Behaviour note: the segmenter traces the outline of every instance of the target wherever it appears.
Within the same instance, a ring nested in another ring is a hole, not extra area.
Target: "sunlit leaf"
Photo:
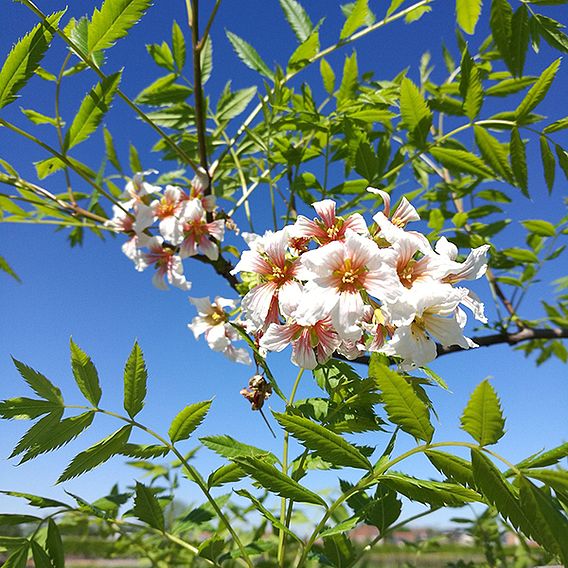
[[[124,369],[124,407],[128,414],[132,418],[142,410],[147,388],[147,371],[142,351],[138,343],[139,342],[135,342]]]
[[[226,34],[233,47],[233,48],[238,56],[248,67],[269,78],[273,78],[273,73],[260,56],[254,47],[244,40],[235,34],[227,30]]]
[[[190,405],[184,408],[173,420],[169,430],[170,439],[174,443],[188,438],[202,422],[209,410],[213,400],[209,400]]]
[[[102,394],[99,382],[98,373],[93,363],[88,355],[71,339],[70,342],[72,369],[76,383],[83,394],[88,401],[96,407],[100,400]]]
[[[504,426],[505,422],[499,400],[496,393],[487,379],[479,384],[472,394],[461,418],[461,427],[475,439],[482,446],[494,444],[504,435]]]
[[[310,35],[313,29],[313,25],[309,16],[301,4],[296,0],[279,0],[281,6],[287,20],[300,43],[305,42]]]

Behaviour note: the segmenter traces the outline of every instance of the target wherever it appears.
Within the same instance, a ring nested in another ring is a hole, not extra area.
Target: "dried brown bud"
[[[272,395],[272,386],[260,375],[255,375],[249,379],[248,388],[241,389],[240,394],[246,398],[251,404],[251,410],[260,410],[264,404],[264,402]]]

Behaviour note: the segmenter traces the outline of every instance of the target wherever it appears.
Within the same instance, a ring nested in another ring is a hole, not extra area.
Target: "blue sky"
[[[143,347],[150,374],[148,402],[140,417],[147,424],[164,433],[174,415],[186,404],[215,397],[211,413],[198,435],[229,434],[242,441],[279,451],[280,440],[275,444],[258,414],[251,412],[239,393],[253,369],[233,364],[195,340],[185,326],[195,314],[184,293],[174,289],[164,294],[152,286],[150,272],[138,273],[120,251],[121,239],[102,241],[88,235],[83,247],[70,249],[62,232],[43,226],[0,224],[0,255],[5,256],[24,282],[19,284],[0,273],[0,399],[23,394],[25,389],[9,358],[10,354],[43,372],[60,386],[71,404],[83,403],[70,373],[68,342],[70,336],[92,356],[101,374],[104,408],[121,409],[122,369],[135,337]],[[566,440],[568,432],[565,414],[568,403],[565,366],[554,360],[539,368],[506,345],[441,358],[431,366],[449,383],[452,394],[440,390],[432,392],[440,417],[436,440],[466,440],[459,428],[459,416],[473,388],[488,375],[500,395],[507,418],[507,433],[498,448],[513,461]],[[237,89],[258,81],[256,74],[241,64],[232,52],[223,30],[228,29],[252,42],[268,63],[285,61],[294,48],[294,39],[275,0],[261,3],[247,0],[223,3],[213,30],[214,73],[206,87],[215,101],[228,78]],[[391,78],[407,66],[411,77],[417,79],[420,53],[429,49],[441,74],[440,45],[442,40],[456,53],[451,10],[434,2],[432,13],[410,27],[398,24],[366,37],[357,44],[360,71],[375,70],[376,77]],[[169,39],[172,19],[185,26],[184,1],[157,4],[131,34],[108,53],[107,73],[125,66],[122,89],[132,97],[163,73],[146,54],[145,44]],[[98,416],[95,427],[67,447],[19,467],[4,461],[0,467],[0,489],[11,489],[64,498],[63,489],[52,485],[69,460],[78,452],[120,426],[112,421]],[[106,119],[124,164],[130,141],[140,150],[143,166],[167,170],[150,151],[156,136],[117,101]],[[537,159],[530,161],[532,202],[519,197],[506,213],[517,220],[541,216],[555,222],[566,211],[559,208],[567,186],[557,173],[559,182],[552,197],[547,196]],[[118,479],[123,487],[141,474],[115,460],[66,485],[66,489],[91,500],[101,496]],[[3,117],[28,127],[18,106],[52,114],[53,86],[34,78],[23,92],[23,99],[2,110]],[[0,156],[15,166],[25,178],[35,180],[32,163],[47,156],[0,129]],[[22,5],[3,2],[0,10],[3,32],[0,38],[0,54],[4,57],[13,41],[32,27],[36,20]],[[189,262],[185,270],[193,284],[190,295],[232,295],[230,289],[203,264]],[[304,1],[314,22],[325,16],[322,45],[331,43],[341,27],[342,17],[337,3]],[[63,113],[70,120],[84,93],[96,80],[86,72],[65,86]],[[547,98],[543,112],[560,119],[568,84],[568,70],[563,66],[554,95]],[[6,457],[29,423],[0,423],[0,456]],[[281,384],[288,391],[296,373],[285,354],[270,357]],[[77,157],[97,168],[102,149],[100,132],[92,141],[77,148]],[[551,287],[545,283],[532,291],[524,313],[527,317],[539,316],[538,297],[551,294]],[[256,199],[257,231],[271,224],[262,212],[268,198],[263,193]],[[50,70],[56,70],[64,50],[58,40],[43,65]],[[204,474],[220,463],[208,450],[201,450],[198,463]],[[543,69],[551,54],[544,46],[542,61],[531,53],[527,67],[535,73]],[[434,475],[424,462],[416,459],[403,469],[418,476]],[[317,488],[334,485],[336,474],[314,474],[311,484]],[[318,393],[307,373],[300,388],[299,398]],[[191,485],[181,489],[180,498],[188,503],[202,500]],[[321,96],[320,77],[315,69],[300,76],[315,85],[316,96]],[[4,511],[24,509],[18,501],[0,496],[0,508]],[[328,58],[338,75],[349,47]],[[501,243],[507,247],[519,241],[523,233],[518,228],[510,230]],[[53,176],[44,182],[50,191],[63,191],[63,176]],[[545,274],[550,279],[566,274],[561,260]],[[383,446],[389,435],[381,433],[366,438],[365,442]],[[452,512],[443,512],[432,518],[433,523],[446,524]],[[43,2],[53,10],[64,6],[63,1]],[[489,301],[483,282],[474,288]],[[273,398],[268,406],[281,411],[281,402]],[[91,12],[96,2],[81,3]],[[380,2],[369,2],[378,13]],[[82,15],[72,6],[69,15]],[[140,442],[152,441],[136,435]],[[418,510],[409,506],[408,515]],[[486,17],[481,25],[487,30]]]

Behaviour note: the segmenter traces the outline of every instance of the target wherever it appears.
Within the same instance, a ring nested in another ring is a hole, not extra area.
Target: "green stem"
[[[279,533],[278,558],[278,564],[281,568],[285,568],[286,536],[285,531],[281,530]],[[284,435],[282,465],[282,472],[284,475],[288,475],[288,461],[289,433],[285,430]],[[302,376],[304,372],[304,368],[300,368],[292,388],[291,393],[287,402],[286,410],[293,405],[294,401]],[[280,523],[288,527],[286,523],[287,515],[287,507],[286,498],[282,496],[281,500]],[[292,507],[292,500],[290,500],[290,507]]]
[[[147,433],[159,441],[173,453],[183,465],[189,477],[193,480],[203,493],[215,512],[230,534],[241,553],[243,559],[249,568],[253,568],[253,565],[242,542],[231,525],[227,517],[222,511],[201,478],[174,445],[154,431],[140,423],[132,419],[113,412],[98,408],[92,409],[89,410],[94,410],[100,413],[116,418],[129,424]]]

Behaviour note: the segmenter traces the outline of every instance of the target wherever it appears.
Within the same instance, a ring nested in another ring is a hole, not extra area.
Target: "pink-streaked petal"
[[[309,334],[304,332],[297,340],[293,342],[293,347],[291,359],[293,363],[304,369],[311,370],[315,369],[318,364],[315,354],[310,342]]]
[[[361,235],[368,235],[369,231],[366,222],[360,213],[355,213],[348,216],[345,220],[343,227],[345,229],[349,229]]]
[[[309,219],[302,215],[299,215],[296,220],[295,224],[290,228],[290,236],[296,238],[303,238],[301,237],[310,238],[320,236],[322,236],[323,232],[317,225],[315,222]]]
[[[280,311],[284,316],[288,317],[292,315],[297,308],[302,298],[303,292],[303,287],[299,282],[293,281],[289,281],[280,287],[278,295]]]
[[[240,272],[251,272],[266,275],[272,273],[272,269],[265,259],[257,252],[252,250],[242,252],[241,258],[235,267],[230,273],[234,275]]]
[[[194,256],[198,254],[197,245],[193,233],[188,233],[185,237],[180,246],[179,251],[180,257],[183,258]]]
[[[222,241],[224,237],[225,229],[225,220],[216,220],[206,225],[209,234],[218,241]]]
[[[165,281],[165,270],[157,269],[154,274],[152,278],[152,282],[156,288],[166,291],[169,289]]]
[[[365,190],[373,194],[378,195],[382,198],[384,207],[383,212],[386,217],[388,217],[390,213],[390,208],[391,202],[390,195],[386,192],[377,188],[370,186]]]
[[[260,341],[260,346],[270,351],[274,351],[279,352],[286,348],[290,343],[295,333],[301,328],[296,324],[292,324],[280,325],[275,323],[271,323],[263,335]]]
[[[353,268],[357,269],[375,262],[375,258],[379,257],[379,248],[375,242],[359,235],[353,231],[348,229],[346,232],[345,247],[345,256],[351,259]]]
[[[199,247],[200,251],[208,258],[213,261],[217,260],[219,256],[219,250],[216,244],[210,241],[208,237],[204,235],[200,238]]]
[[[173,216],[168,216],[160,221],[159,226],[160,233],[164,239],[174,245],[177,245],[181,243],[183,239],[183,226],[180,220]]]
[[[287,229],[282,230],[264,237],[264,250],[272,262],[277,266],[281,268],[284,267],[285,261],[285,255],[288,242],[288,238]]]
[[[393,221],[395,221],[399,225],[405,226],[407,223],[420,220],[420,216],[418,214],[416,210],[404,196],[400,202],[400,203],[395,211],[392,216]]]
[[[182,220],[189,224],[196,223],[201,221],[205,222],[206,214],[201,202],[201,200],[197,198],[193,198],[184,202],[181,208],[179,215]]]
[[[264,283],[252,288],[245,296],[242,301],[242,307],[246,315],[253,323],[257,328],[261,328],[265,324],[272,301],[277,291],[277,286],[273,283]]]
[[[325,226],[329,228],[333,226],[335,222],[336,218],[336,204],[334,200],[329,199],[325,199],[318,202],[314,202],[312,205],[324,223]]]
[[[167,271],[167,278],[170,284],[184,291],[188,291],[191,287],[191,283],[187,281],[183,273],[183,265],[180,257],[173,255],[170,261],[170,264]]]

